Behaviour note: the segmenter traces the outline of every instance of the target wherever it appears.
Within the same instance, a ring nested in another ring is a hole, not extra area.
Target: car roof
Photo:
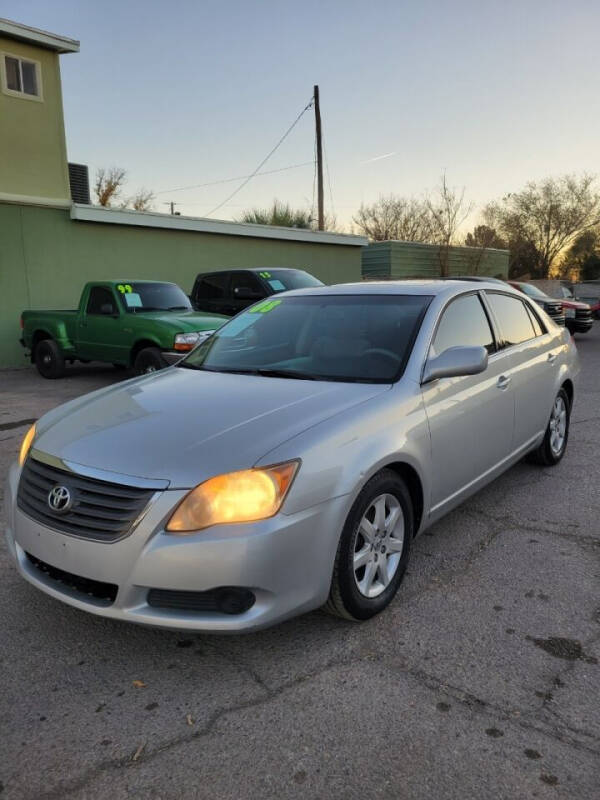
[[[494,282],[474,282],[466,280],[422,279],[423,280],[385,281],[367,281],[326,286],[318,286],[284,292],[286,296],[327,295],[425,295],[430,296],[459,294],[468,290],[475,291],[483,289],[498,290],[498,284]],[[513,288],[505,284],[506,293],[519,294]]]

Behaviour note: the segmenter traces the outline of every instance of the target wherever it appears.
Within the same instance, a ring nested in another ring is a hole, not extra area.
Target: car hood
[[[158,311],[154,312],[145,312],[137,318],[160,324],[171,329],[175,332],[192,332],[208,330],[214,330],[220,328],[225,322],[229,321],[230,317],[213,314],[191,311],[170,312],[166,311]]]
[[[590,309],[590,305],[584,302],[567,299],[561,299],[562,305],[567,308],[580,309],[586,310]]]
[[[175,367],[123,383],[70,402],[47,414],[39,421],[35,449],[73,464],[120,474],[170,482],[170,488],[189,488],[216,474],[249,468],[274,448],[307,429],[353,406],[364,402],[389,389],[387,384],[355,384],[205,372]]]

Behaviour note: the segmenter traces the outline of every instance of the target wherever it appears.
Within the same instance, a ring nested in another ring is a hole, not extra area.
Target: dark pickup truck
[[[249,268],[226,269],[199,274],[196,278],[190,298],[195,309],[208,312],[233,316],[259,300],[283,291],[321,286],[322,282],[304,270],[289,268],[273,268],[255,267]]]
[[[224,316],[194,312],[187,296],[176,284],[154,281],[128,280],[113,280],[88,283],[84,286],[78,309],[65,311],[23,311],[21,318],[22,335],[21,342],[31,353],[31,359],[44,378],[58,378],[64,374],[66,362],[81,361],[100,361],[112,363],[117,367],[132,367],[135,374],[142,374],[160,369],[179,359],[200,341],[227,321]]]

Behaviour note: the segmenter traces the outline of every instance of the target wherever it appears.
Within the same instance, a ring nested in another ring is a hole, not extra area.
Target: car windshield
[[[526,294],[531,297],[535,297],[544,298],[548,296],[534,285],[526,283],[517,284],[521,290]]]
[[[237,316],[200,345],[181,363],[180,367],[222,372],[255,374],[265,376],[354,382],[389,383],[398,379],[401,375],[423,316],[431,298],[426,296],[402,295],[333,295],[327,294],[270,298],[254,305]]]
[[[271,269],[267,270],[262,270],[258,273],[264,281],[268,284],[273,293],[296,289],[309,288],[324,285],[321,281],[303,270],[291,269]]]
[[[128,313],[135,313],[153,311],[187,311],[192,309],[189,299],[179,286],[174,284],[159,282],[141,282],[135,283],[123,282],[116,285],[116,289],[120,295],[123,306]]]

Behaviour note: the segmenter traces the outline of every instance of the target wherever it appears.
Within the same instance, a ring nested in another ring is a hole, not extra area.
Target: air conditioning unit
[[[83,164],[68,163],[68,168],[71,196],[74,203],[87,204],[91,204],[89,182],[88,166]]]

